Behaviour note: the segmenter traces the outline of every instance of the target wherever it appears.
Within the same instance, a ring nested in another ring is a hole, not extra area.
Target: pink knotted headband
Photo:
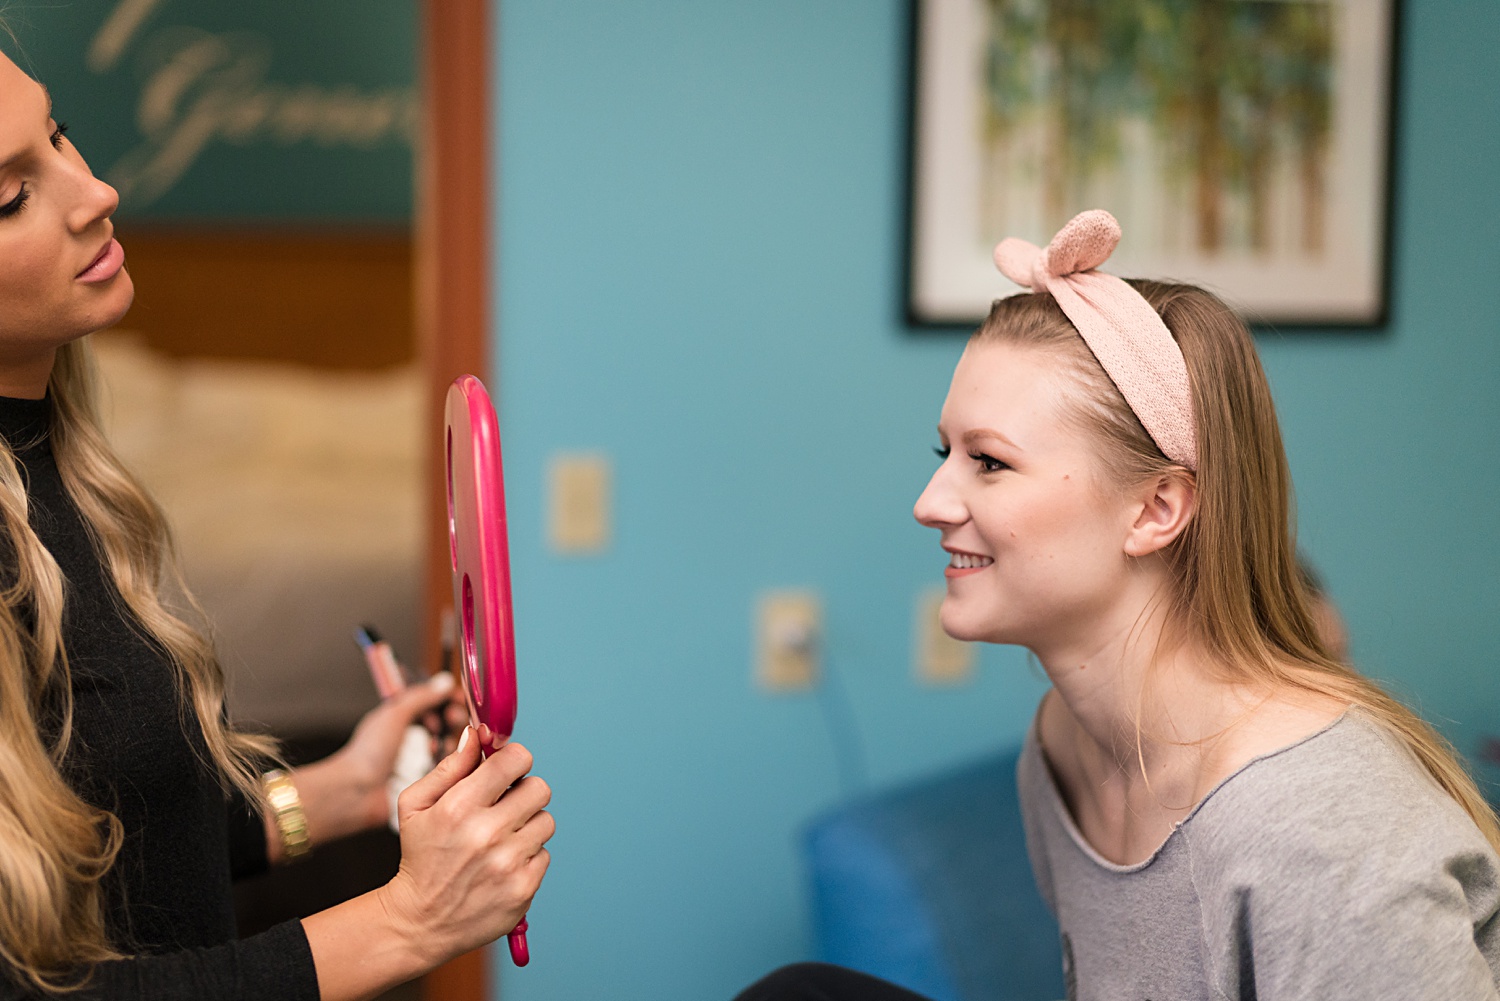
[[[1044,249],[1017,238],[1005,238],[993,253],[999,271],[1017,284],[1052,295],[1164,455],[1193,471],[1198,467],[1190,382],[1182,352],[1160,316],[1144,297],[1122,279],[1094,270],[1105,262],[1122,237],[1119,224],[1107,210],[1090,210],[1073,217]]]

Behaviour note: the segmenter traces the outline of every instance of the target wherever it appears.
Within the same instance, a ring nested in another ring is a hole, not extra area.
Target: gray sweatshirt
[[[1145,862],[1124,867],[1102,859],[1081,837],[1050,774],[1033,727],[1019,760],[1018,779],[1029,852],[1040,892],[1059,920],[1069,1001],[1187,1001],[1192,998],[1249,1001],[1464,1001],[1500,998],[1500,860],[1459,805],[1441,790],[1411,754],[1369,717],[1352,709],[1327,728],[1287,748],[1256,758],[1216,787]]]

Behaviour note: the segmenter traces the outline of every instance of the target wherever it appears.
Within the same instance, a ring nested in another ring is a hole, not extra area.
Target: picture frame
[[[983,320],[992,301],[1020,290],[996,271],[991,252],[1000,239],[1014,235],[1044,246],[1068,218],[1085,209],[1106,208],[1120,220],[1124,237],[1103,270],[1126,277],[1160,278],[1198,284],[1219,294],[1254,325],[1381,327],[1387,316],[1391,155],[1398,0],[1144,0],[1084,6],[1073,0],[913,0],[912,76],[906,310],[913,327],[972,328]]]

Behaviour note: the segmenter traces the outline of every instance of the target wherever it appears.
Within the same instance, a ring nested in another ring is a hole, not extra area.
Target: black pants
[[[819,963],[802,963],[780,968],[757,982],[738,995],[735,1001],[928,1001],[924,997],[890,983],[850,969]]]

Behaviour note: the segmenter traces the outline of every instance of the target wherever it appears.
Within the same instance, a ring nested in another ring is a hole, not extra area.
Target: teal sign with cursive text
[[[415,85],[418,25],[416,0],[55,0],[46,2],[7,3],[2,17],[15,39],[3,38],[3,49],[50,89],[57,117],[97,173],[121,190],[121,220],[168,223],[407,225],[411,216],[414,147],[419,109]]]

